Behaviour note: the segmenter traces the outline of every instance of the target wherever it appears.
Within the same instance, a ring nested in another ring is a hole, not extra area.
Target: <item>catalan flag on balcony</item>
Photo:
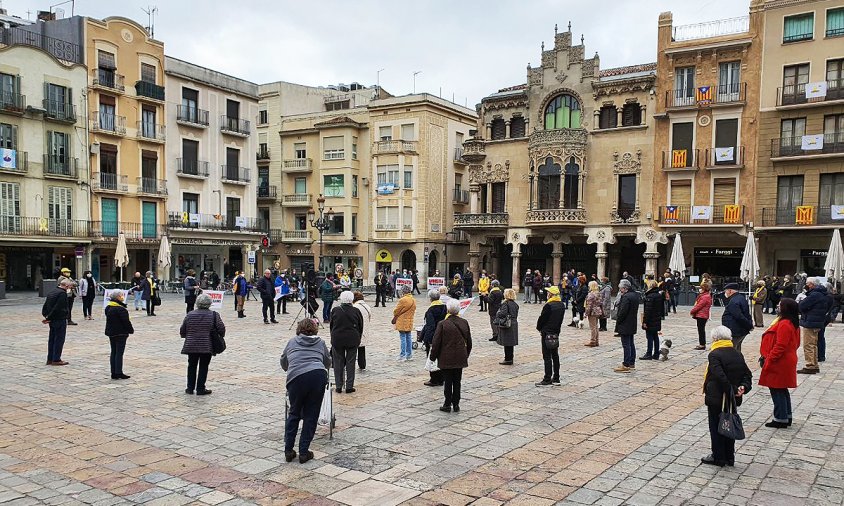
[[[737,224],[741,223],[742,216],[741,215],[741,205],[724,205],[724,224]]]
[[[679,206],[674,205],[672,206],[666,206],[664,210],[664,220],[662,220],[666,223],[679,223]]]
[[[687,167],[688,153],[689,152],[685,149],[680,150],[672,150],[672,161],[671,168],[682,168]]]
[[[696,88],[695,93],[696,101],[698,105],[709,105],[712,100],[712,90],[711,86],[704,86]]]
[[[795,212],[795,223],[799,225],[809,225],[813,224],[814,220],[814,206],[797,206]]]

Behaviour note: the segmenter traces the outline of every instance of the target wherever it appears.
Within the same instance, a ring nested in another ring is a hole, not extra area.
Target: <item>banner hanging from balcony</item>
[[[799,225],[809,225],[813,224],[814,220],[814,206],[797,206],[795,212],[795,223]]]
[[[235,226],[238,227],[246,227],[247,225],[247,219],[244,217],[240,216],[236,216],[235,219]]]
[[[712,90],[711,86],[703,86],[697,88],[695,92],[696,99],[697,105],[709,105],[712,100]]]
[[[0,151],[0,168],[13,169],[17,168],[16,161],[16,150],[3,148]]]
[[[805,151],[812,150],[819,150],[823,149],[824,139],[824,134],[815,134],[813,135],[803,135],[801,141],[801,149]]]
[[[200,214],[196,213],[190,213],[189,216],[189,223],[194,224],[199,224],[200,222]]]
[[[712,206],[693,206],[692,211],[692,220],[710,220],[712,217]]]
[[[741,223],[742,216],[741,215],[741,205],[724,205],[724,224],[737,224]]]
[[[388,183],[377,186],[377,193],[380,195],[386,195],[393,194],[396,188],[395,184],[391,183]]]
[[[672,150],[672,168],[682,168],[687,167],[687,155],[688,151],[684,149],[682,150]]]
[[[826,97],[827,93],[827,85],[826,81],[822,81],[818,82],[807,83],[805,86],[805,95],[807,99],[820,98]]]
[[[715,147],[715,156],[716,162],[731,162],[735,160],[735,147]]]
[[[844,220],[844,205],[831,205],[831,220]]]
[[[679,222],[679,206],[666,206],[664,214],[664,222],[668,224],[675,224]]]

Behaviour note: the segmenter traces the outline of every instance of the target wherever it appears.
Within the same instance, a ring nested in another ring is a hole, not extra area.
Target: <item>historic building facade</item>
[[[540,67],[528,67],[526,84],[503,89],[481,100],[477,133],[464,143],[463,159],[468,162],[469,208],[455,215],[455,228],[469,233],[469,265],[476,276],[481,269],[496,273],[503,282],[517,288],[526,269],[550,272],[557,283],[564,267],[618,278],[624,270],[636,275],[655,270],[663,235],[652,227],[649,207],[653,166],[652,156],[655,67],[654,63],[600,71],[598,54],[588,58],[583,40],[573,46],[571,29],[555,34],[553,49],[542,50]]]
[[[263,156],[253,127],[258,114],[258,85],[171,57],[165,57],[166,93],[170,99],[166,110],[167,128],[167,226],[172,253],[170,278],[179,279],[191,267],[197,272],[214,270],[220,276],[232,277],[235,270],[251,269],[248,263],[249,252],[259,249],[261,236],[267,232],[269,213],[259,214],[257,203],[274,199],[277,195],[268,191],[269,175],[258,165]]]
[[[755,227],[759,238],[761,271],[782,275],[803,272],[821,276],[833,229],[844,224],[844,89],[844,1],[794,1],[772,0],[752,2],[764,21],[763,39],[765,48],[761,62],[762,79],[760,105],[758,152],[759,160],[756,186]]]

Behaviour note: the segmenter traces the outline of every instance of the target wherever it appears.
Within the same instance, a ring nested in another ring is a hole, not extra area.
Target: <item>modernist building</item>
[[[255,168],[267,146],[259,146],[253,126],[258,114],[258,88],[255,84],[171,57],[165,57],[167,106],[165,111],[167,123],[166,150],[167,228],[172,253],[170,278],[180,279],[189,267],[199,272],[212,270],[227,278],[248,265],[248,251],[257,251],[262,234],[266,232],[268,215],[258,215],[257,201],[276,196],[264,191],[268,176]]]
[[[756,189],[755,229],[759,238],[761,271],[784,275],[799,271],[814,275],[823,274],[823,266],[833,229],[844,224],[844,105],[844,1],[789,1],[775,0],[765,2],[755,1],[752,6],[764,20],[764,51],[761,61],[762,81],[760,103],[758,155],[759,159]]]
[[[762,17],[755,6],[748,17],[674,27],[671,12],[660,14],[658,33],[657,86],[655,115],[653,207],[649,209],[661,232],[673,238],[675,233],[681,233],[689,274],[710,273],[717,277],[738,275],[748,228],[758,217],[754,216],[757,136],[760,123],[758,115]],[[667,254],[659,267],[667,268]]]
[[[551,272],[556,283],[564,267],[618,278],[623,270],[636,274],[655,270],[659,244],[665,242],[664,236],[653,228],[650,211],[653,152],[654,63],[600,71],[598,54],[588,58],[583,40],[573,46],[571,30],[555,34],[553,48],[541,51],[541,66],[527,68],[527,84],[506,88],[483,99],[479,107],[478,132],[464,143],[463,159],[468,163],[468,179],[461,180],[460,189],[469,189],[469,205],[454,216],[455,228],[470,234],[469,264],[476,276],[482,268],[494,273],[507,284],[518,287],[525,268]]]

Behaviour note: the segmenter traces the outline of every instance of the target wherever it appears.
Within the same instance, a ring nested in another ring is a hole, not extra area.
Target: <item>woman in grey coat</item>
[[[506,289],[503,293],[503,301],[496,315],[496,317],[499,323],[506,321],[508,314],[512,325],[508,328],[502,327],[498,327],[497,342],[499,345],[504,347],[504,360],[499,364],[504,365],[513,365],[514,348],[518,343],[518,317],[519,307],[516,301],[516,292],[512,289]]]
[[[611,296],[612,286],[608,278],[605,276],[601,278],[602,285],[600,292],[603,302],[603,317],[599,318],[599,331],[607,331],[607,319],[611,313],[611,309],[613,301]]]
[[[188,355],[187,383],[186,394],[194,394],[194,389],[197,395],[207,395],[213,393],[205,386],[209,365],[213,354],[212,333],[216,333],[221,337],[225,337],[226,328],[219,314],[209,309],[212,302],[209,295],[202,294],[197,297],[195,310],[186,315],[180,329],[181,337],[185,340],[181,353]]]

